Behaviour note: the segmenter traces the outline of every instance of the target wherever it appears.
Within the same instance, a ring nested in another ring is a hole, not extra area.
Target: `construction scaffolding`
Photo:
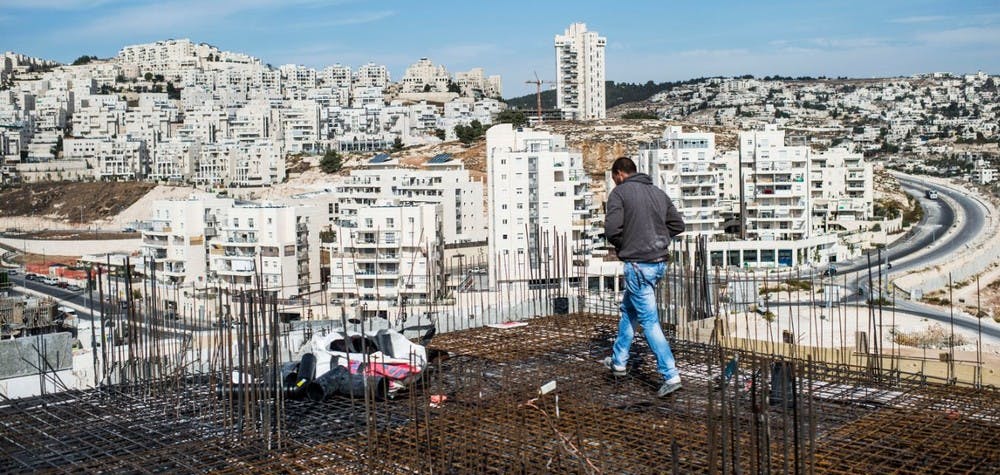
[[[765,318],[767,310],[757,309],[758,291],[745,295],[734,282],[751,282],[756,289],[788,285],[789,275],[761,285],[744,276],[722,275],[707,268],[694,248],[695,261],[672,265],[660,291],[661,309],[685,388],[663,400],[654,395],[660,382],[654,359],[641,338],[634,344],[627,377],[613,377],[599,362],[610,353],[618,322],[614,303],[584,302],[584,311],[550,312],[552,301],[578,289],[525,288],[523,296],[501,295],[503,311],[472,310],[478,324],[437,335],[428,346],[429,365],[418,382],[390,399],[373,390],[316,402],[294,398],[277,378],[282,364],[295,358],[293,346],[313,334],[367,326],[373,322],[326,321],[296,331],[280,321],[276,298],[265,290],[217,291],[218,307],[230,309],[233,325],[203,327],[184,319],[171,320],[155,305],[108,303],[102,310],[101,344],[94,353],[95,388],[71,390],[30,398],[0,401],[0,472],[169,473],[213,472],[402,473],[1000,473],[1000,390],[974,377],[963,382],[950,371],[942,377],[908,369],[894,347],[884,348],[876,338],[858,338],[852,349],[843,349],[845,341],[800,340],[798,330],[775,330],[755,338],[733,321]],[[880,331],[881,303],[871,301],[864,308],[874,335]],[[473,319],[456,313],[454,326]],[[516,320],[523,325],[485,325]],[[743,307],[734,319],[722,318]]]

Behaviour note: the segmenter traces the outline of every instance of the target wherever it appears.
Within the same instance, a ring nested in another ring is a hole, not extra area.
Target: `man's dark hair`
[[[611,169],[612,173],[619,172],[623,172],[629,175],[635,174],[637,170],[635,163],[629,158],[624,156],[616,159],[613,163]]]

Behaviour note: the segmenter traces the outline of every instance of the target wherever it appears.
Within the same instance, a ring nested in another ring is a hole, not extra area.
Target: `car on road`
[[[67,289],[69,286],[68,282],[62,281],[57,281],[56,286],[60,288]]]
[[[42,276],[40,280],[43,283],[48,285],[53,286],[57,285],[60,282],[56,279],[51,277]]]
[[[5,272],[9,275],[16,275],[18,272],[18,270],[16,269],[9,269]]]
[[[29,273],[25,275],[25,279],[28,280],[34,281],[38,280],[39,276],[36,276],[38,275],[31,273]]]
[[[84,290],[85,289],[75,284],[71,284],[66,287],[66,290],[73,292],[80,292]]]

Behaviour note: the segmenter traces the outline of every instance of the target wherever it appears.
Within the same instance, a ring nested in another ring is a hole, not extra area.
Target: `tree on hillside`
[[[392,151],[396,152],[401,151],[404,147],[403,143],[400,137],[396,137],[393,143],[392,150]]]
[[[82,55],[72,62],[73,67],[74,66],[87,64],[94,61],[99,59],[95,56]]]
[[[506,109],[498,114],[496,118],[496,123],[509,123],[515,127],[521,127],[527,124],[528,120],[524,112],[522,111],[510,109]]]
[[[455,126],[455,131],[456,135],[461,142],[465,144],[469,144],[485,135],[485,130],[481,123],[477,120],[473,120],[469,126],[459,125]]]
[[[150,72],[146,72],[143,77],[146,81],[148,81],[152,80],[153,76],[154,75]]]
[[[326,173],[337,173],[342,167],[342,160],[340,154],[336,151],[332,149],[328,149],[325,153],[319,164],[322,171]]]
[[[454,93],[462,93],[461,88],[457,83],[453,82],[449,79],[447,87],[447,92]]]
[[[439,128],[435,129],[434,135],[439,139],[443,141],[446,140],[446,131],[443,129]]]

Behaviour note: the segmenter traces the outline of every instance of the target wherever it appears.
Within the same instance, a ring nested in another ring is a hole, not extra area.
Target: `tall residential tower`
[[[561,35],[555,36],[557,91],[557,107],[562,111],[565,118],[580,120],[604,119],[606,115],[605,72],[605,56],[606,38],[599,36],[597,32],[588,31],[584,23],[574,23]]]

